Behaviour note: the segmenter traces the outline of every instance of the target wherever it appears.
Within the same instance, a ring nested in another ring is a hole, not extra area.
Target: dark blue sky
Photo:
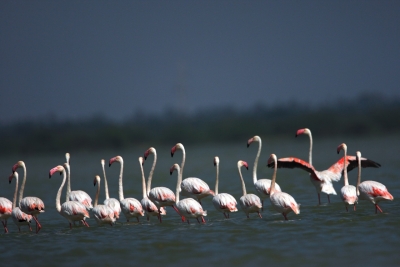
[[[109,118],[123,119],[140,109],[146,113],[163,112],[167,106],[189,111],[228,104],[240,108],[250,107],[257,102],[269,104],[284,103],[295,100],[303,103],[318,104],[331,102],[340,97],[353,97],[364,91],[391,96],[400,96],[400,1],[316,1],[0,1],[0,123],[29,118],[44,118],[52,113],[59,119],[87,118],[95,114],[103,114]]]

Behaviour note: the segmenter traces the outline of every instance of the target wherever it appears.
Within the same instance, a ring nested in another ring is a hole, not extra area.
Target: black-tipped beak
[[[9,179],[9,184],[11,184],[11,181]]]
[[[174,172],[170,171],[170,175],[172,175],[172,173]]]
[[[95,181],[94,183],[93,183],[95,187],[96,185]]]
[[[248,167],[246,166],[247,171],[248,169]]]
[[[51,174],[49,174],[49,180],[51,178]]]
[[[60,174],[59,172],[60,176],[62,175],[61,171]]]
[[[296,137],[298,137],[297,133],[295,136]]]
[[[247,142],[247,149],[250,145],[249,142],[248,144]]]
[[[145,156],[144,159],[145,160],[148,158]]]
[[[214,166],[216,166],[216,163],[214,161]]]
[[[174,153],[171,152],[171,157],[173,157]]]
[[[111,163],[109,163],[109,168],[111,165]]]

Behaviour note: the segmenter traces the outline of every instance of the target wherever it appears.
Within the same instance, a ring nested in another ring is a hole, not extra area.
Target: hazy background
[[[400,96],[399,84],[400,44],[400,1],[55,1],[0,1],[0,123],[37,119],[68,120],[90,118],[95,115],[121,121],[140,111],[144,114],[163,114],[168,107],[185,113],[222,106],[244,109],[251,108],[256,103],[269,106],[295,102],[314,106],[332,104],[338,98],[354,98],[363,92],[387,97]]]

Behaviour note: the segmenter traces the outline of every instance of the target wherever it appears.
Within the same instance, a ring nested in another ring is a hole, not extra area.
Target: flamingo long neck
[[[66,174],[65,169],[62,171],[63,175],[63,179],[60,187],[57,194],[56,199],[56,208],[59,213],[61,211],[61,207],[60,200],[63,187],[66,181]]]
[[[148,192],[150,191],[150,187],[149,189],[148,187],[146,192],[146,183],[145,179],[144,170],[142,164],[143,163],[139,161],[141,170],[142,178],[142,189],[143,199],[147,198],[148,196]]]
[[[148,178],[147,185],[147,187],[146,196],[148,193],[151,189],[151,184],[155,168],[157,160],[157,155],[156,151],[153,151],[154,159],[153,157],[153,162]]]
[[[216,166],[216,177],[215,188],[214,193],[215,191],[215,195],[218,195],[219,177],[219,163],[217,163]]]
[[[16,206],[17,197],[18,187],[18,175],[15,175],[15,178],[16,182],[14,194],[13,199],[12,208],[13,210]],[[19,198],[18,203],[22,200],[20,199]]]
[[[277,171],[277,160],[275,157],[274,162],[274,170],[272,179],[270,188],[270,192],[269,193],[271,197],[275,192],[276,177]]]
[[[182,180],[182,174],[181,170],[182,170],[178,165],[177,168],[177,172],[178,176],[177,179],[176,192],[175,197],[176,195],[176,199],[175,203],[178,203],[180,198],[179,193],[180,195],[180,187]]]
[[[241,171],[241,167],[242,166],[238,165],[238,169],[240,178],[241,179],[243,194],[243,196],[247,194],[246,191],[245,183],[243,179],[243,177]]]
[[[357,184],[356,188],[357,192],[357,197],[360,193],[359,192],[359,186],[361,182],[361,156],[359,156],[358,159],[358,171]]]
[[[255,184],[257,181],[257,168],[260,155],[262,146],[262,142],[260,138],[258,141],[258,149],[254,163],[253,170],[253,183]]]
[[[96,207],[98,204],[98,200],[100,192],[100,179],[96,179],[97,185],[97,189],[95,198],[94,205],[92,206]]]
[[[67,175],[67,184],[66,197],[66,201],[69,201],[69,196],[71,192],[70,176],[70,166],[68,162],[67,163],[66,165],[65,163]]]
[[[102,166],[104,179],[105,193],[105,199],[109,199],[108,183],[107,181],[106,174],[104,166],[104,164],[102,161]]]
[[[122,158],[120,162],[120,166],[119,183],[119,190],[118,188],[119,195],[119,199],[121,202],[124,198],[123,187],[123,166],[124,164]]]
[[[308,133],[310,141],[309,154],[309,164],[312,165],[312,155],[313,141],[311,132],[309,132],[309,135]]]
[[[347,148],[344,148],[344,184],[345,186],[349,185],[348,179],[347,168],[347,163],[346,165],[347,161],[346,163],[347,159]]]
[[[186,156],[185,149],[182,145],[181,149],[182,151],[182,161],[180,169],[181,175],[182,177],[185,162]]]
[[[25,164],[22,164],[22,166],[24,173],[23,180],[20,188],[19,195],[19,201],[18,203],[22,200],[23,196],[24,189],[26,181],[27,173]]]

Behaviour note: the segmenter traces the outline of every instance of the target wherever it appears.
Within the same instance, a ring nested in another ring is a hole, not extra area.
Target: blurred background
[[[46,153],[50,151],[116,149],[128,148],[140,144],[152,145],[185,142],[193,144],[216,142],[242,142],[255,134],[273,138],[292,138],[298,128],[309,127],[318,137],[345,136],[365,136],[400,133],[400,126],[396,119],[400,114],[399,66],[400,62],[400,1],[394,1],[116,1],[41,1],[37,2],[15,1],[0,1],[0,8],[0,128],[0,153]]]

